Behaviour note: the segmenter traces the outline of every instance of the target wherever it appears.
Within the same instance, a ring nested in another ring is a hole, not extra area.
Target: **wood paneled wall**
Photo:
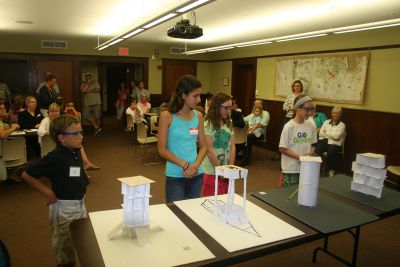
[[[360,110],[348,109],[343,109],[343,116],[342,120],[346,125],[347,134],[345,144],[345,165],[346,173],[351,173],[351,164],[355,159],[357,153],[370,152],[383,154],[387,156],[386,161],[386,165],[400,165],[400,114],[396,114],[381,112]],[[279,101],[263,100],[263,107],[271,114],[270,122],[267,128],[267,140],[266,147],[271,150],[278,151],[278,147],[284,114],[282,108],[283,102]],[[332,107],[322,106],[318,106],[318,111],[325,113],[329,119]]]

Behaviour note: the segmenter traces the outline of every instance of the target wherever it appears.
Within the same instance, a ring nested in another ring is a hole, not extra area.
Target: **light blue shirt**
[[[197,144],[199,129],[199,123],[197,111],[193,110],[194,115],[191,120],[184,120],[180,118],[174,114],[172,114],[172,122],[168,129],[168,140],[167,149],[176,156],[181,159],[189,163],[195,163],[197,156]],[[183,178],[183,168],[171,162],[167,161],[166,166],[166,176],[171,177],[179,178]],[[202,169],[199,167],[198,174],[202,174]]]

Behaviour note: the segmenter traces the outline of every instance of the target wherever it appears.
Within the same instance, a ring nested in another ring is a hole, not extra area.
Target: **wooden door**
[[[244,116],[248,115],[251,111],[255,96],[256,79],[257,65],[256,59],[247,59],[245,60],[234,60],[232,66],[232,95],[237,102],[238,100],[238,105],[242,110]]]
[[[72,70],[72,61],[50,60],[38,60],[37,63],[37,74],[36,72],[38,84],[36,86],[35,91],[40,82],[44,81],[46,77],[46,72],[50,72],[55,75],[60,90],[60,94],[64,97],[65,102],[69,101],[73,101]]]
[[[163,59],[162,63],[163,69],[163,85],[162,90],[163,96],[171,97],[175,91],[177,81],[184,75],[189,74],[196,75],[197,71],[196,64],[194,61],[178,60]]]

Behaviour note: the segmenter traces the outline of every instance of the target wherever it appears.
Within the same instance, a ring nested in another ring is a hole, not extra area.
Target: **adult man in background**
[[[41,88],[40,87],[38,100],[39,100],[40,111],[43,115],[45,117],[49,116],[48,115],[48,106],[56,101],[56,93],[54,89],[54,85],[58,82],[56,82],[56,77],[51,74],[46,77],[45,83]]]
[[[91,125],[94,129],[94,135],[98,135],[102,131],[100,123],[101,123],[101,105],[100,86],[98,82],[93,79],[93,75],[90,73],[85,73],[85,80],[81,86],[81,90],[84,95],[84,108],[83,113],[84,117]]]
[[[42,81],[37,88],[36,93],[39,94],[40,89],[46,84],[46,80]],[[53,88],[57,95],[60,94],[60,90],[58,85],[56,82],[53,87]],[[45,80],[46,78],[48,76],[53,74],[50,72],[46,72],[45,75]]]

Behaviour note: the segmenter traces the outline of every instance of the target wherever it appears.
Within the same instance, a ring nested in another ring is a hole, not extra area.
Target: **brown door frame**
[[[246,96],[248,96],[245,100],[246,104],[242,102],[244,99],[238,99],[241,103],[238,104],[242,103],[243,107],[248,107],[243,110],[243,114],[246,115],[250,113],[251,112],[251,108],[255,98],[256,83],[257,73],[257,58],[247,58],[245,59],[234,59],[232,62],[232,84],[231,93],[233,96],[235,91],[236,92],[241,89],[237,87],[239,86],[239,84],[238,79],[239,81],[240,77],[238,74],[240,65],[241,66],[247,65],[251,65],[253,69],[253,73],[251,75],[251,79],[252,81],[250,85],[253,88],[245,88],[246,92],[245,93]]]
[[[186,60],[168,59],[162,59],[162,95],[165,96],[167,95],[166,80],[166,74],[167,66],[170,65],[190,65],[193,69],[193,75],[197,76],[197,61],[190,60]]]

